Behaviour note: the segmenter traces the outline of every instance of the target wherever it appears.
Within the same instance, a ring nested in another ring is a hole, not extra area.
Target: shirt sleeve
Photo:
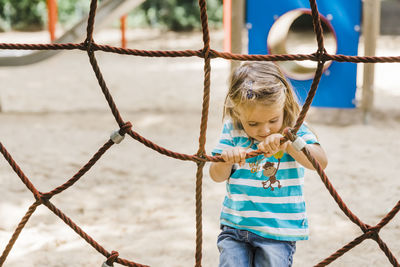
[[[222,151],[226,150],[227,148],[231,148],[235,146],[232,136],[231,131],[232,133],[233,126],[231,122],[228,121],[224,123],[221,135],[217,144],[212,151],[212,155],[214,156],[217,154],[222,154]]]
[[[307,125],[307,124],[304,123],[300,128],[298,132],[297,131],[297,136],[302,137],[304,141],[308,144],[319,144],[319,142],[316,136],[310,129]]]

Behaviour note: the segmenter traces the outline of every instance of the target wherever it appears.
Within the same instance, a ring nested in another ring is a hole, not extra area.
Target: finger
[[[264,148],[265,146],[265,152],[269,154],[272,153],[273,149],[269,143],[265,144]]]
[[[280,137],[275,140],[275,144],[278,148],[281,144],[281,138]]]
[[[283,136],[281,136],[279,142],[281,145],[281,142],[285,140],[285,137]],[[287,138],[285,142],[289,141],[287,140]]]
[[[228,160],[230,163],[234,163],[234,153],[231,149],[231,151],[227,151]]]
[[[242,150],[240,154],[241,162],[240,161],[240,166],[243,166],[246,162],[246,151]]]
[[[231,163],[233,162],[232,157],[232,151],[228,151],[230,150],[226,151],[226,162]]]
[[[247,153],[245,153],[247,152],[243,150],[241,153],[241,156],[242,160],[246,160]]]
[[[267,145],[263,142],[262,142],[258,145],[258,149],[263,152],[268,152],[266,146]]]
[[[286,151],[284,150],[286,150],[289,143],[289,141],[286,141],[286,142],[280,145],[280,150]]]
[[[229,162],[229,160],[228,156],[227,151],[223,151],[221,155],[222,159],[226,162]]]
[[[239,163],[241,161],[241,157],[240,152],[239,150],[235,150],[234,153],[234,161],[235,163]]]
[[[262,142],[260,143],[259,143],[257,147],[259,149],[257,150],[263,151],[263,142]]]
[[[281,145],[281,138],[278,136],[274,141],[274,145],[276,150],[280,150],[279,149]]]
[[[274,142],[276,141],[274,141],[269,144],[270,148],[270,150],[269,150],[271,153],[277,150],[278,149],[278,145]]]

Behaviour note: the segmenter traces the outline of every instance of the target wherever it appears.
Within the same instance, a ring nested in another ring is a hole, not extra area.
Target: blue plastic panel
[[[286,0],[282,1],[256,0],[247,0],[247,22],[249,26],[249,39],[248,48],[249,54],[268,54],[267,45],[267,39],[270,28],[274,24],[275,19],[288,12],[295,9],[302,8],[310,9],[309,0]],[[319,11],[323,16],[333,18],[330,20],[337,38],[337,54],[350,55],[358,55],[359,32],[361,20],[361,0],[319,0],[317,2]],[[357,65],[354,63],[345,63],[333,62],[328,69],[329,71],[324,73],[322,77],[315,97],[313,102],[313,106],[324,107],[347,108],[355,108],[355,102]],[[313,79],[307,80],[299,80],[289,79],[298,94],[301,101],[305,100]]]

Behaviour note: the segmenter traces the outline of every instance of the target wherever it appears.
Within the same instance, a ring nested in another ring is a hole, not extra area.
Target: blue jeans
[[[292,266],[293,260],[293,255],[296,249],[296,241],[282,241],[265,238],[248,231],[237,229],[224,225],[218,239],[217,243],[220,254],[220,258],[219,267],[288,267]]]

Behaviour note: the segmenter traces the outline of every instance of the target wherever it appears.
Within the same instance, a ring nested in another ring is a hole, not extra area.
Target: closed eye
[[[279,121],[279,117],[274,117],[276,118],[272,118],[269,122],[271,123],[275,123]]]

